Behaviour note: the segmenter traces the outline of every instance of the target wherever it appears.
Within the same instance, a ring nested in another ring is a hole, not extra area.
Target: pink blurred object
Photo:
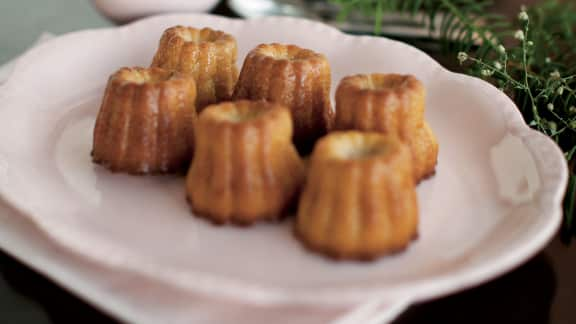
[[[164,0],[160,1],[156,0],[91,0],[95,8],[103,15],[116,23],[125,23],[148,16],[165,13],[184,12],[207,12],[213,9],[219,1],[217,0]]]

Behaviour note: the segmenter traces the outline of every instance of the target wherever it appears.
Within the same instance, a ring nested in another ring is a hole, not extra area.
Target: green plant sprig
[[[497,86],[514,100],[528,125],[551,137],[563,150],[570,167],[570,180],[564,204],[564,223],[562,233],[565,240],[576,236],[576,106],[576,63],[576,12],[576,7],[572,4],[549,0],[537,6],[521,9],[517,21],[511,22],[500,16],[488,13],[492,2],[488,0],[331,0],[342,7],[342,17],[356,10],[374,17],[375,33],[380,33],[384,12],[396,12],[408,14],[416,20],[423,12],[431,35],[436,31],[436,20],[440,19],[439,40],[447,54],[453,53],[469,74],[483,78]]]
[[[478,57],[483,58],[498,46],[500,38],[506,35],[509,24],[503,16],[486,12],[493,3],[491,0],[330,0],[341,8],[339,17],[343,19],[353,13],[360,13],[374,18],[374,34],[380,34],[382,27],[384,12],[394,12],[406,14],[422,25],[428,26],[431,34],[437,32],[442,40],[442,44],[447,52],[470,51],[473,47]]]

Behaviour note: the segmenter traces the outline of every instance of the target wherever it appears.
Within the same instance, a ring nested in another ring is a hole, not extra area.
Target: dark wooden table
[[[395,324],[416,323],[497,323],[571,324],[576,323],[576,246],[563,244],[557,237],[543,251],[521,266],[500,278],[464,292],[425,302],[412,306],[394,322]],[[31,270],[6,254],[0,252],[0,323],[116,323],[113,319],[105,315],[37,273]],[[221,5],[214,12],[226,15],[233,15],[225,6]],[[513,7],[509,4],[499,4],[505,7]]]

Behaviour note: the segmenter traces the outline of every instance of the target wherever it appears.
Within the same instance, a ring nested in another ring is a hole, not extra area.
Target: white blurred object
[[[91,0],[94,6],[98,11],[109,19],[117,23],[124,23],[147,16],[165,13],[180,12],[207,12],[213,9],[220,0],[164,0],[160,1],[156,0]]]
[[[241,16],[246,17],[280,16],[289,16],[304,17],[317,20],[321,19],[315,12],[315,8],[311,8],[311,4],[301,0],[229,0],[228,5],[231,9]],[[330,5],[323,1],[311,1],[315,4],[320,4],[324,6]]]

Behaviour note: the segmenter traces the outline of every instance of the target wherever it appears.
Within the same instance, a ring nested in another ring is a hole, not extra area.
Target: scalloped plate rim
[[[413,301],[422,300],[458,291],[484,282],[508,271],[535,254],[548,242],[557,230],[561,222],[561,203],[568,178],[567,166],[561,151],[553,141],[542,134],[529,128],[524,122],[512,101],[490,84],[482,80],[449,71],[443,67],[423,51],[398,41],[378,37],[347,35],[332,27],[317,22],[291,17],[273,17],[257,18],[246,20],[201,14],[173,14],[156,16],[140,20],[124,26],[100,29],[91,29],[73,32],[57,37],[30,50],[19,59],[10,78],[0,89],[0,100],[16,89],[22,68],[37,55],[41,55],[45,48],[49,48],[60,42],[65,42],[77,37],[84,37],[91,33],[120,32],[165,19],[183,20],[195,17],[220,20],[229,23],[256,23],[270,20],[284,24],[307,24],[345,38],[368,39],[383,39],[406,50],[413,50],[435,64],[434,68],[453,79],[482,85],[484,91],[497,92],[499,100],[504,100],[507,117],[507,127],[523,138],[525,144],[530,147],[532,155],[542,152],[543,147],[527,145],[527,139],[540,139],[555,153],[544,156],[548,161],[557,162],[562,159],[561,166],[556,172],[555,189],[549,202],[548,221],[535,238],[531,238],[522,248],[505,252],[499,255],[496,269],[489,270],[494,266],[486,265],[461,273],[458,284],[451,278],[454,274],[446,275],[416,283],[413,289],[398,292],[398,298],[408,298]],[[64,228],[54,231],[50,222],[32,213],[6,189],[0,185],[0,194],[9,204],[28,217],[44,232],[61,245],[80,255],[85,256],[112,267],[133,271],[159,279],[174,285],[182,285],[201,292],[264,304],[274,304],[296,302],[303,302],[323,304],[337,304],[363,301],[388,295],[383,287],[368,290],[340,289],[325,288],[296,293],[272,287],[266,287],[233,279],[219,277],[204,273],[195,273],[188,271],[182,273],[148,262],[136,256],[129,255],[124,260],[131,259],[135,264],[126,263],[104,257],[105,253],[84,250],[81,244],[70,244],[69,240],[74,236]],[[543,183],[553,180],[542,178]],[[64,234],[68,239],[62,239]],[[539,175],[543,171],[538,169]]]

